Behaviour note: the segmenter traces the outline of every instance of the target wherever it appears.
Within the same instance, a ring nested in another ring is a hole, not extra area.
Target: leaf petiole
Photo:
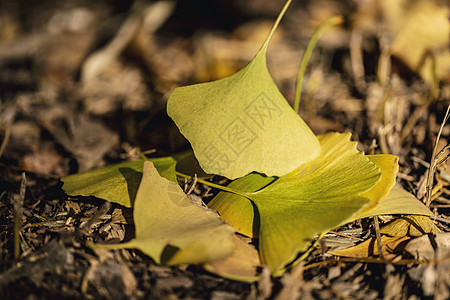
[[[237,195],[242,196],[246,198],[249,198],[249,195],[243,192],[238,191],[228,187],[217,184],[200,179],[197,179],[197,182],[200,183],[207,185],[211,187],[216,188],[222,191],[232,193]],[[180,177],[192,180],[194,180],[194,178],[192,176],[176,171],[176,175]]]
[[[292,0],[288,0],[285,4],[277,18],[263,45],[260,50],[260,52],[263,51],[264,53],[265,54],[267,50],[269,43],[274,33],[278,26],[286,11],[290,4],[291,4]]]

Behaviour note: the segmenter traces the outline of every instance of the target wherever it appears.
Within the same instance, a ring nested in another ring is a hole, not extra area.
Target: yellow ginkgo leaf
[[[251,244],[251,239],[243,237],[244,236],[234,235],[235,248],[234,253],[224,260],[208,263],[204,265],[205,269],[210,272],[229,279],[250,282],[258,280],[259,271],[261,264],[258,252],[253,244]]]
[[[137,190],[142,178],[143,165],[145,160],[140,160],[123,162],[86,172],[66,176],[60,179],[64,184],[62,188],[68,195],[75,196],[93,196],[128,207],[132,206],[135,200]],[[169,180],[176,181],[175,166],[177,162],[173,157],[150,158],[154,165],[161,175]]]
[[[396,182],[396,178],[399,167],[398,164],[398,157],[393,155],[385,154],[379,155],[367,155],[366,157],[379,168],[382,174],[380,181],[372,188],[366,192],[360,195],[370,200],[370,204],[366,206],[360,214],[362,214],[365,212],[373,210],[379,203],[390,191]]]
[[[406,191],[399,185],[394,185],[394,186],[385,197],[382,198],[376,207],[371,210],[363,212],[356,217],[358,218],[362,218],[380,215],[403,214],[409,214],[429,216],[433,216],[432,212],[420,201],[415,197],[411,194]]]
[[[158,172],[151,162],[145,162],[142,179],[136,197],[133,213],[136,237],[128,242],[114,245],[95,245],[94,247],[111,249],[130,248],[137,248],[154,259],[158,263],[171,265],[185,263],[191,263],[195,264],[223,260],[232,253],[234,248],[233,237],[234,229],[223,221],[217,214],[203,209],[190,201],[176,182],[170,181],[160,176]]]
[[[291,1],[289,0],[281,13],[263,45],[252,61],[240,71],[229,77],[211,82],[176,88],[168,100],[167,107],[168,115],[172,118],[182,134],[190,141],[196,157],[205,172],[224,176],[233,179],[243,176],[255,171],[271,176],[282,176],[293,170],[301,164],[310,161],[318,156],[320,152],[320,145],[316,137],[302,119],[294,112],[278,89],[269,73],[266,64],[266,54],[269,42],[284,12]]]
[[[269,267],[274,275],[279,275],[284,271],[284,267],[295,259],[298,253],[306,250],[309,244],[317,234],[327,231],[353,218],[370,200],[360,195],[372,188],[380,181],[381,175],[380,169],[365,156],[356,149],[356,142],[350,142],[350,134],[329,133],[318,137],[321,144],[322,153],[315,159],[302,165],[290,173],[277,179],[264,177],[256,174],[251,174],[232,183],[233,189],[240,189],[240,195],[229,193],[221,193],[212,202],[211,207],[218,210],[221,215],[227,220],[231,217],[231,222],[239,231],[253,234],[258,233],[261,262]]]

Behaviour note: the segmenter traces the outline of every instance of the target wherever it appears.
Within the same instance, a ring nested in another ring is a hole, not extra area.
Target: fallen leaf
[[[399,185],[395,185],[385,197],[383,197],[376,207],[372,210],[358,215],[358,218],[362,218],[379,215],[404,214],[414,214],[428,216],[433,216],[432,212],[419,200],[414,196],[406,191]]]
[[[259,225],[259,217],[254,218],[255,212],[258,214],[257,210],[253,203],[246,198],[240,195],[226,192],[220,192],[208,203],[208,207],[219,212],[222,217],[240,233],[251,238],[257,238],[259,234],[258,231]],[[273,182],[278,178],[274,177],[268,177],[258,173],[252,173],[230,183],[227,187],[239,191],[247,193],[257,191]]]
[[[280,178],[266,188],[252,194],[251,197],[258,209],[260,216],[259,243],[260,254],[262,263],[268,266],[274,274],[296,257],[299,252],[305,251],[315,236],[336,227],[352,218],[354,214],[367,204],[368,200],[360,195],[370,189],[380,180],[381,174],[380,169],[366,158],[362,152],[357,151],[355,142],[350,142],[350,134],[331,133],[321,136],[320,140],[323,151],[319,157],[311,162],[303,165],[287,175]]]
[[[235,227],[238,232],[247,236],[256,238],[258,234],[254,229],[257,224],[258,220],[254,220],[253,216],[255,209],[250,202],[238,195],[226,193],[220,193],[209,203],[209,207],[221,213],[222,217],[229,223]],[[354,217],[357,219],[366,212],[373,211],[377,213],[374,209],[383,199],[389,192],[392,187],[395,183],[396,175],[398,171],[398,157],[391,155],[366,155],[367,158],[380,168],[382,175],[380,181],[369,190],[360,195],[370,200],[370,204],[367,205],[362,212]],[[244,192],[250,192],[259,190],[275,181],[276,177],[267,177],[257,173],[253,173],[231,183],[228,187],[237,190]],[[411,198],[405,198],[405,202]],[[386,205],[389,205],[389,198]],[[367,213],[367,217],[372,215]],[[246,219],[245,216],[251,216]],[[392,208],[388,206],[387,209]]]
[[[130,208],[134,203],[139,184],[141,182],[144,160],[122,162],[102,168],[82,173],[71,175],[61,178],[61,180],[64,184],[62,188],[69,196],[92,196],[122,205]],[[176,182],[175,168],[176,160],[170,157],[148,159],[153,162],[155,167],[163,177]]]
[[[331,133],[318,137],[321,144],[322,152],[320,156],[313,161],[303,164],[292,172],[275,180],[253,174],[233,182],[235,190],[255,178],[255,185],[249,188],[254,189],[260,189],[253,192],[239,192],[246,197],[228,193],[221,193],[211,202],[210,207],[216,210],[227,220],[227,216],[232,216],[232,224],[244,232],[249,233],[258,232],[260,256],[263,264],[268,266],[274,275],[279,274],[284,266],[296,258],[298,253],[306,250],[309,244],[317,234],[327,231],[349,220],[371,200],[360,195],[374,187],[380,181],[381,173],[379,168],[360,152],[356,148],[356,142],[350,142],[350,134]]]
[[[388,224],[381,228],[380,233],[398,237],[407,236],[416,237],[421,236],[428,233],[436,233],[440,231],[429,217],[425,216],[416,215],[407,215],[396,219]]]
[[[281,273],[283,265],[292,261],[299,252],[305,251],[308,244],[318,233],[324,232],[350,221],[360,218],[383,214],[405,214],[432,215],[428,208],[413,196],[395,184],[398,167],[398,157],[391,155],[364,155],[356,150],[354,144],[349,141],[349,135],[333,133],[318,137],[322,148],[321,156],[312,161],[304,164],[289,174],[279,178],[267,177],[257,173],[253,173],[232,182],[228,187],[239,193],[221,192],[209,203],[209,207],[219,212],[224,219],[235,227],[239,233],[255,238],[260,238],[259,245],[262,264],[268,264],[274,274]],[[418,220],[428,217],[412,216]]]
[[[36,172],[42,174],[55,174],[61,176],[67,172],[64,164],[64,160],[63,156],[54,149],[48,148],[46,147],[42,149],[35,149],[35,153],[30,153],[25,155],[20,163],[21,168],[26,171],[31,172]]]
[[[176,88],[168,100],[167,107],[168,115],[172,118],[182,134],[190,141],[196,157],[205,172],[224,176],[233,179],[244,176],[253,171],[263,173],[269,176],[281,176],[290,172],[303,163],[310,161],[318,156],[320,152],[320,144],[306,123],[294,112],[278,89],[269,73],[266,64],[266,54],[269,42],[284,12],[284,9],[263,45],[252,61],[240,71],[231,76],[216,81],[189,86]]]
[[[195,264],[222,260],[229,256],[234,251],[233,235],[234,229],[223,221],[217,214],[206,211],[191,202],[183,192],[176,182],[161,177],[151,161],[145,161],[141,183],[137,192],[134,208],[134,218],[136,237],[128,242],[119,244],[92,245],[96,248],[116,249],[127,248],[136,248],[153,258],[156,263],[172,265],[186,263]]]
[[[258,270],[261,265],[258,252],[255,246],[251,244],[251,239],[239,235],[235,235],[233,239],[235,244],[235,248],[232,254],[224,260],[205,264],[204,267],[207,271],[228,279],[251,282],[258,280],[259,276]]]
[[[396,182],[396,177],[399,168],[398,163],[398,157],[393,155],[380,154],[382,155],[367,155],[366,157],[379,168],[382,174],[380,181],[373,187],[369,190],[360,195],[364,197],[370,199],[370,203],[358,214],[357,218],[360,218],[360,216],[367,212],[372,211],[379,206],[381,201],[389,194],[392,188]]]
[[[379,255],[378,247],[376,238],[373,237],[355,246],[343,249],[330,250],[326,252],[333,255],[341,256],[359,258],[364,258],[371,257]],[[384,254],[397,252],[400,251],[411,238],[407,236],[400,237],[396,236],[392,237],[392,236],[383,235],[381,238],[382,248]]]
[[[411,215],[399,218],[384,226],[380,229],[383,254],[392,253],[397,253],[402,250],[407,248],[410,243],[415,240],[414,237],[421,236],[427,233],[435,233],[439,230],[428,217]],[[355,246],[343,249],[333,249],[328,251],[328,253],[334,255],[350,257],[365,258],[379,255],[376,237],[373,237]]]

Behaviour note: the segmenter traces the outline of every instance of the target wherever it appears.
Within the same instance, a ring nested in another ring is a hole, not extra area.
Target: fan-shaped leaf
[[[136,248],[150,256],[158,263],[171,265],[185,263],[202,263],[226,259],[234,250],[233,235],[234,229],[223,221],[217,214],[207,211],[192,203],[183,192],[176,182],[170,181],[160,176],[151,162],[145,162],[142,179],[136,197],[133,214],[136,231],[136,237],[130,241],[125,243],[112,245],[94,245],[98,247],[110,249],[129,248]]]
[[[244,68],[232,76],[216,81],[184,87],[176,88],[168,100],[167,107],[168,115],[173,119],[180,131],[190,142],[201,167],[208,173],[217,174],[233,179],[240,177],[254,171],[266,174],[270,176],[282,176],[293,170],[302,163],[312,160],[320,154],[320,145],[317,139],[309,128],[299,116],[294,112],[278,89],[269,73],[266,64],[266,52],[270,38],[278,23],[277,21],[263,46],[252,61]]]
[[[250,233],[259,232],[259,247],[262,263],[268,265],[274,275],[279,273],[287,263],[293,261],[299,252],[305,251],[310,241],[318,234],[331,229],[349,220],[371,200],[360,195],[371,189],[380,181],[381,173],[379,168],[360,152],[356,148],[356,142],[349,142],[350,134],[343,134],[333,133],[319,136],[322,151],[319,157],[310,162],[303,164],[292,172],[275,180],[254,174],[249,175],[232,183],[234,190],[256,178],[255,184],[250,186],[256,192],[246,192],[247,198],[229,193],[222,193],[213,200],[210,206],[218,211],[227,220],[231,216],[231,223],[239,228],[241,232]],[[255,206],[250,203],[249,198]]]

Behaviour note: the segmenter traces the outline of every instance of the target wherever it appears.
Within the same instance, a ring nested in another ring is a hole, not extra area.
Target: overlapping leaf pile
[[[255,280],[258,265],[267,265],[274,276],[282,274],[290,264],[294,264],[318,235],[358,218],[384,214],[410,214],[431,215],[430,211],[418,200],[398,187],[394,188],[398,166],[397,157],[390,155],[365,155],[356,149],[356,143],[350,141],[350,134],[331,133],[316,137],[300,117],[291,109],[271,78],[266,66],[266,54],[270,39],[290,1],[288,1],[264,44],[253,60],[242,71],[222,80],[175,89],[168,102],[167,111],[185,137],[190,141],[198,162],[207,173],[220,175],[235,180],[209,203],[209,207],[218,211],[221,217],[192,203],[176,183],[174,158],[164,158],[123,163],[86,173],[63,177],[65,192],[70,195],[93,196],[134,208],[135,238],[124,244],[95,246],[111,248],[137,248],[150,256],[158,263],[168,264],[187,263],[205,263],[207,269],[223,276],[245,280]],[[249,244],[249,240],[234,236],[235,231],[257,241],[257,248]]]

